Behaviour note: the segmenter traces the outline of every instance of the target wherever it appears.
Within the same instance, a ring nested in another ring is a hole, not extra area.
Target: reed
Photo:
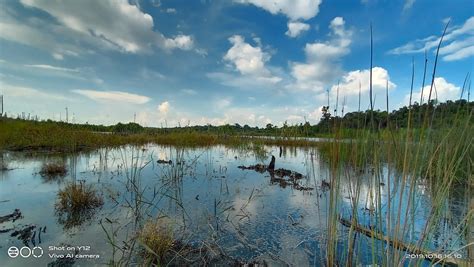
[[[59,222],[67,229],[72,227],[79,226],[87,220],[91,218],[95,209],[100,208],[103,204],[103,199],[91,185],[86,185],[84,181],[78,182],[80,183],[72,182],[67,184],[63,189],[59,190],[55,207]]]
[[[465,257],[468,246],[454,249],[445,243],[445,247],[432,245],[438,228],[438,221],[449,215],[449,197],[455,190],[455,183],[470,184],[472,180],[473,137],[469,133],[473,133],[472,118],[472,108],[455,110],[454,121],[449,122],[450,127],[433,129],[433,120],[435,112],[438,120],[443,121],[443,111],[436,109],[429,96],[425,111],[421,113],[423,117],[413,116],[414,108],[411,103],[415,73],[415,67],[413,63],[412,72],[412,82],[408,114],[407,127],[400,130],[393,129],[393,123],[387,114],[386,120],[387,128],[380,130],[374,123],[374,118],[370,117],[371,124],[357,128],[356,138],[343,142],[344,120],[335,120],[332,125],[332,141],[320,146],[320,151],[329,160],[330,169],[329,178],[331,186],[329,200],[327,224],[328,230],[327,235],[326,266],[341,265],[352,266],[359,263],[361,244],[369,244],[371,249],[370,258],[372,264],[387,266],[398,266],[402,265],[417,266],[422,264],[423,259],[406,257],[406,253],[417,253],[423,251],[447,255],[455,251]],[[417,189],[420,184],[429,186],[432,192],[431,208],[428,212],[429,216],[418,235],[414,233],[416,214],[420,212],[416,201]],[[342,209],[343,185],[351,185],[351,211],[347,213]],[[472,212],[468,212],[456,225],[455,229],[466,229],[465,221],[472,221]],[[448,258],[436,260],[441,263],[454,263],[468,266],[466,259],[457,261]],[[435,86],[434,81],[437,64],[436,56],[429,95]],[[417,118],[423,122],[422,128],[413,128],[413,120]],[[461,239],[469,240],[467,236],[457,237],[454,230],[451,240]],[[370,233],[365,237],[356,238],[352,233],[364,233]],[[363,188],[361,181],[367,181],[369,189]],[[359,226],[362,220],[366,224],[366,231]],[[386,103],[388,115],[389,99],[387,89]],[[370,95],[372,110],[374,104]],[[369,211],[368,215],[360,210]],[[343,240],[346,235],[349,240]],[[464,230],[457,233],[466,233]],[[399,247],[409,248],[404,250]]]
[[[68,171],[66,165],[63,163],[59,163],[53,162],[51,163],[45,163],[41,168],[40,172],[39,172],[41,176],[46,177],[63,177],[67,175]]]

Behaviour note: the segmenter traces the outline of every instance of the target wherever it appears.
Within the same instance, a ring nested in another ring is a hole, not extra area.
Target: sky
[[[40,0],[0,1],[0,94],[4,95],[4,110],[10,116],[23,113],[43,119],[66,120],[66,107],[69,122],[103,124],[134,121],[150,127],[235,124],[257,126],[304,123],[316,124],[321,119],[321,107],[329,102],[330,110],[338,115],[359,110],[359,91],[361,111],[367,109],[369,104],[370,44],[370,24],[373,32],[373,91],[375,108],[385,110],[388,86],[389,109],[394,110],[409,103],[413,63],[414,73],[413,101],[421,102],[425,54],[428,60],[425,87],[431,83],[436,51],[443,29],[448,25],[440,50],[434,85],[436,90],[433,97],[441,101],[460,99],[465,76],[473,70],[474,46],[474,1],[409,0],[393,1],[383,0],[337,1],[319,0],[104,0],[62,1]],[[428,90],[423,90],[426,102]]]

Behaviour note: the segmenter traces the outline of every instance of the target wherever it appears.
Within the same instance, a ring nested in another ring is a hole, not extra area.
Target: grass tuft
[[[84,182],[80,182],[79,184],[75,183],[70,183],[65,186],[66,187],[58,192],[58,200],[56,204],[56,211],[59,216],[59,222],[64,225],[65,228],[69,228],[81,225],[83,222],[92,217],[93,211],[103,205],[103,200],[101,196],[97,194],[96,190],[90,185],[86,186]]]
[[[146,262],[155,260],[159,260],[159,262],[163,262],[165,256],[168,251],[173,247],[174,243],[173,233],[171,225],[169,221],[165,218],[159,218],[159,219],[147,221],[143,227],[138,234],[138,238],[140,242],[144,247],[144,257]]]
[[[45,163],[42,167],[39,173],[40,173],[41,176],[46,177],[54,177],[58,176],[62,177],[66,176],[66,175],[68,171],[64,163]]]

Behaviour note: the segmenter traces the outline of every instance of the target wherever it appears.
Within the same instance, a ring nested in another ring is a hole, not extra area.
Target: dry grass
[[[91,209],[96,208],[102,205],[103,201],[101,197],[97,195],[96,191],[91,185],[87,186],[82,182],[78,184],[74,183],[68,184],[63,190],[58,191],[58,196],[59,202],[57,203],[58,209],[62,210],[73,211],[77,211]]]
[[[165,218],[159,218],[159,219],[147,221],[143,227],[138,234],[138,239],[145,248],[144,253],[145,262],[154,261],[155,259],[163,262],[166,253],[173,247],[174,243],[173,233],[171,225],[169,221]]]
[[[42,167],[39,173],[40,173],[41,176],[46,177],[53,177],[58,176],[65,177],[68,171],[65,164],[61,163],[45,163]]]
[[[58,200],[56,204],[56,210],[59,215],[59,222],[64,225],[65,228],[81,225],[85,221],[91,218],[94,210],[95,209],[103,205],[103,200],[101,196],[97,194],[96,190],[90,185],[86,186],[82,181],[81,183],[70,183],[63,189],[58,192]]]

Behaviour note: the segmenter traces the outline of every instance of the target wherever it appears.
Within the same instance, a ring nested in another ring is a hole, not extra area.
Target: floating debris
[[[171,165],[172,164],[172,160],[166,160],[160,159],[156,161],[158,162],[156,163],[161,164],[170,164]]]
[[[18,219],[22,217],[22,215],[19,209],[15,209],[13,213],[5,215],[6,216],[0,216],[0,223],[3,223],[9,221],[15,222]]]
[[[23,229],[14,231],[11,235],[11,237],[16,237],[20,240],[22,241],[25,246],[28,246],[29,242],[34,238],[33,233],[33,231],[36,227],[36,225],[28,225],[30,226],[25,226]]]
[[[299,184],[299,180],[304,179],[304,175],[298,172],[286,169],[280,168],[275,170],[275,157],[273,156],[268,166],[263,164],[259,164],[247,166],[238,166],[238,168],[245,170],[253,170],[261,173],[268,172],[270,175],[270,182],[273,184],[279,184],[280,187],[285,188],[288,186],[292,186],[295,189],[301,191],[309,191],[315,189],[311,187],[306,187]]]
[[[255,164],[257,165],[243,166],[238,166],[238,168],[245,170],[254,170],[258,172],[263,173],[266,171],[267,171],[267,166],[263,164]]]

